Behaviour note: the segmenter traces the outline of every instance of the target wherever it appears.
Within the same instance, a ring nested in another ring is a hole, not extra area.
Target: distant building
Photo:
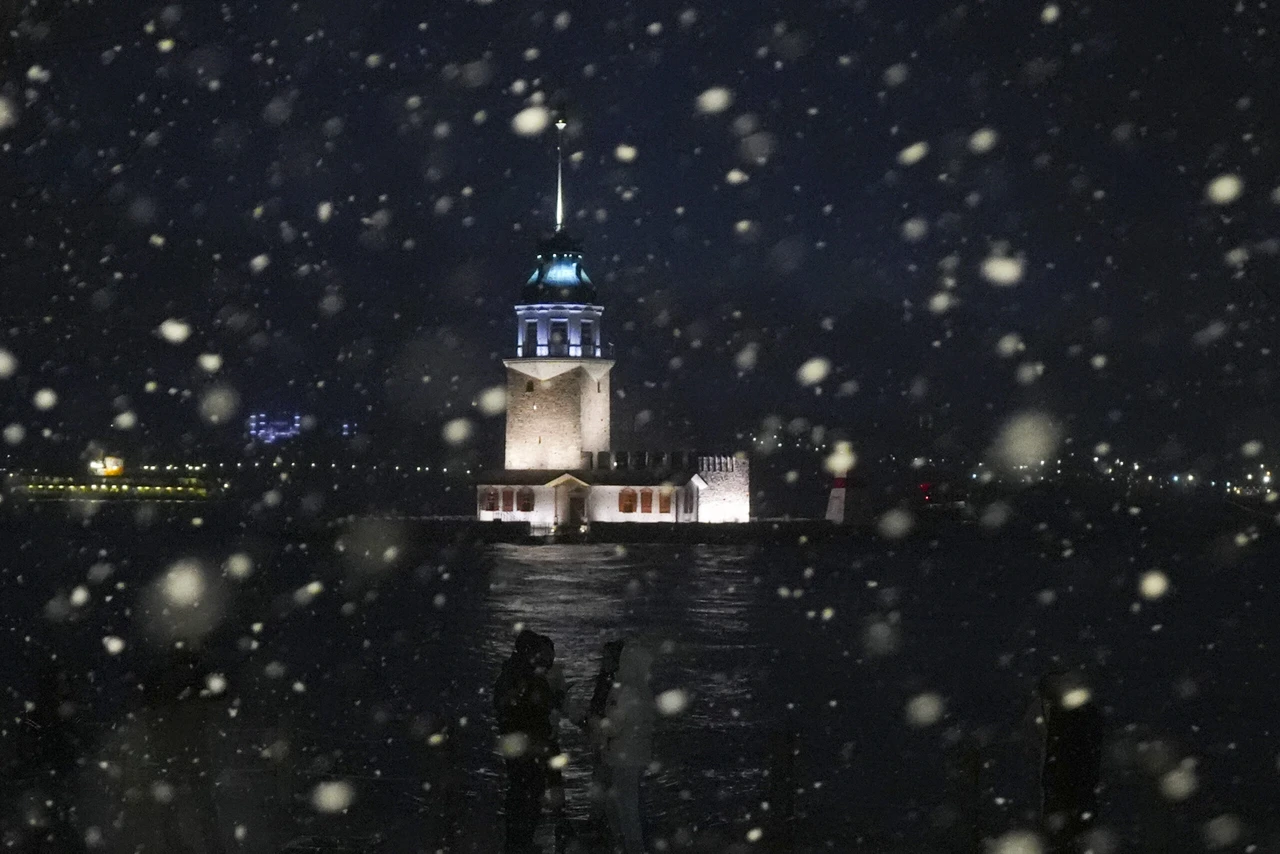
[[[248,433],[250,437],[267,444],[271,444],[299,436],[302,431],[302,417],[299,413],[284,417],[270,417],[264,413],[259,413],[248,416]]]
[[[317,432],[322,436],[348,438],[356,436],[359,431],[359,424],[351,419],[319,425],[313,416],[304,416],[296,413],[284,416],[274,416],[263,413],[257,413],[249,416],[247,423],[247,432],[250,437],[265,444],[271,444],[299,437],[305,432],[309,433]]]
[[[481,520],[529,521],[537,530],[579,526],[595,521],[671,522],[749,522],[749,460],[742,454],[709,455],[686,451],[640,452],[613,451],[610,442],[612,352],[603,342],[603,307],[583,264],[581,248],[563,229],[563,166],[559,166],[555,234],[540,245],[535,268],[515,304],[516,330],[514,357],[503,360],[508,374],[504,469],[482,475],[478,482],[477,513]]]

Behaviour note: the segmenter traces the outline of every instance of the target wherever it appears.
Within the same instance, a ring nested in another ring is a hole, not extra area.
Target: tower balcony
[[[517,345],[514,349],[514,358],[563,358],[612,359],[614,355],[614,348],[612,344],[599,345],[562,343],[557,343],[534,345]]]

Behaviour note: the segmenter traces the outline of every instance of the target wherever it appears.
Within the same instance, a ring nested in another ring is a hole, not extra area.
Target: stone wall
[[[529,469],[578,469],[582,463],[582,384],[585,373],[581,369],[568,371],[547,379],[536,379],[514,369],[508,368],[505,455],[505,468],[510,470]]]
[[[595,379],[588,370],[579,370],[581,385],[581,451],[595,453],[609,450],[611,437],[610,423],[611,417],[611,400],[610,373],[606,370]],[[576,467],[582,466],[580,461]]]
[[[608,450],[610,440],[610,372],[613,362],[605,360],[585,360],[532,359],[508,361],[506,430],[504,467],[509,470],[544,469],[576,470],[583,467],[583,453]]]
[[[698,458],[699,474],[708,486],[699,493],[697,521],[708,523],[746,522],[750,520],[750,492],[749,459],[743,454],[729,456],[702,456]]]

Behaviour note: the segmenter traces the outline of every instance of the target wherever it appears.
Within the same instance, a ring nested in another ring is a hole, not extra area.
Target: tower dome
[[[563,230],[558,230],[554,235],[540,242],[536,261],[537,265],[521,291],[521,300],[526,303],[570,303],[581,304],[594,303],[597,296],[596,288],[588,276],[583,265],[583,254],[578,243]]]

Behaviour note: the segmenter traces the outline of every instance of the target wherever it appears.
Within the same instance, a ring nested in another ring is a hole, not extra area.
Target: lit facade
[[[645,454],[605,452],[588,461],[593,465],[574,469],[547,469],[505,470],[482,475],[477,490],[477,516],[482,521],[529,522],[536,532],[572,528],[597,522],[670,523],[740,523],[750,521],[749,461],[743,456],[709,456],[693,453]]]
[[[536,531],[575,528],[595,522],[742,523],[750,520],[749,460],[743,455],[706,455],[693,452],[629,452],[612,450],[610,430],[612,353],[603,332],[605,310],[584,267],[581,249],[563,229],[562,182],[557,185],[557,232],[540,246],[535,267],[514,306],[516,324],[513,355],[505,360],[507,399],[504,469],[481,475],[476,486],[478,519],[529,522]]]

